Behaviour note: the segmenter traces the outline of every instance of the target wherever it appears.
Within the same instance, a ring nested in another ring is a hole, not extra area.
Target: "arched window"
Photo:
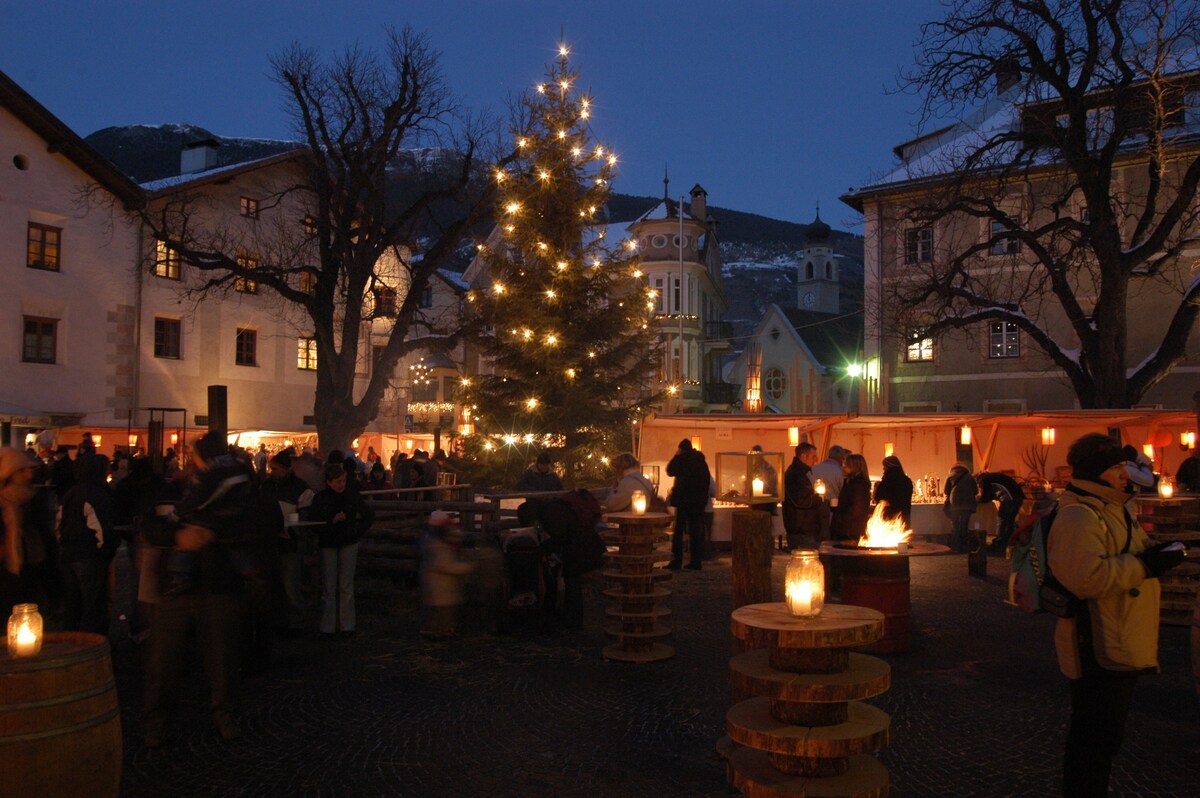
[[[814,279],[814,266],[811,261],[806,263],[806,279]]]
[[[832,279],[832,264],[827,262],[825,266],[825,279]]]

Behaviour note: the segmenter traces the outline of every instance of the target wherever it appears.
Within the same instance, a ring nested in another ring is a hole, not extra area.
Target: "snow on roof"
[[[260,158],[221,166],[206,170],[173,176],[140,184],[141,188],[150,193],[154,193],[189,183],[206,181],[225,174],[248,170],[267,163],[292,157],[299,149],[286,152],[274,154]]]
[[[677,201],[669,199],[664,199],[648,210],[635,220],[632,224],[636,224],[645,221],[674,219],[678,218],[676,210],[679,205]],[[696,219],[685,207],[683,213],[685,219],[701,222],[702,220]]]
[[[465,291],[469,290],[470,286],[463,277],[463,274],[447,269],[437,269],[437,272],[444,280],[452,285]]]

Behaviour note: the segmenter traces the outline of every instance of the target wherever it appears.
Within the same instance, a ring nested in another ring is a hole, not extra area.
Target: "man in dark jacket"
[[[535,463],[525,470],[516,485],[516,490],[529,491],[563,491],[564,487],[561,479],[558,474],[554,472],[552,459],[548,452],[540,452],[537,457]]]
[[[976,478],[979,488],[981,502],[998,501],[998,534],[989,548],[989,552],[1003,554],[1008,542],[1016,527],[1016,519],[1025,501],[1025,496],[1021,487],[1011,476],[997,472],[982,472]]]
[[[703,454],[693,448],[690,439],[685,438],[680,442],[677,452],[667,466],[667,474],[675,479],[670,496],[670,505],[676,507],[675,527],[672,542],[672,559],[668,567],[673,570],[679,570],[683,565],[683,535],[688,534],[690,555],[689,569],[698,570],[702,569],[703,545],[703,512],[708,499],[711,475]]]
[[[951,521],[951,549],[958,553],[968,553],[968,533],[971,515],[976,512],[977,483],[964,463],[959,462],[954,465],[944,484],[944,491],[946,498],[946,511]]]
[[[873,497],[875,504],[886,502],[888,507],[881,516],[888,521],[899,516],[903,521],[906,529],[911,529],[911,512],[914,487],[912,480],[907,476],[899,459],[894,455],[889,455],[882,460],[883,472],[882,477],[875,487]]]
[[[324,607],[320,625],[321,635],[332,636],[340,632],[344,635],[354,635],[356,628],[356,614],[354,598],[354,582],[359,538],[370,528],[375,514],[358,491],[347,489],[348,474],[339,471],[335,463],[326,467],[326,489],[317,493],[308,511],[310,520],[325,522],[318,528],[318,544],[321,554],[324,588]]]
[[[150,545],[168,548],[164,558],[179,568],[181,551],[192,577],[185,589],[164,592],[153,613],[150,654],[146,674],[145,709],[145,746],[160,747],[167,717],[175,706],[190,631],[196,630],[210,685],[212,721],[221,737],[229,742],[242,736],[232,714],[239,663],[240,593],[246,546],[253,544],[261,533],[259,505],[252,474],[229,455],[223,433],[213,431],[192,443],[193,463],[197,471],[196,483],[186,492],[173,516],[156,516],[156,523],[145,524],[143,533]]]
[[[290,524],[288,518],[297,515],[301,498],[309,489],[307,483],[293,472],[291,451],[284,449],[270,458],[267,465],[267,475],[260,487],[261,497],[268,506],[273,505],[279,510],[266,513],[277,541],[279,585],[285,607],[286,618],[284,624],[285,633],[294,635],[303,630],[304,604],[302,593],[302,563],[300,549],[301,528]]]
[[[78,482],[64,495],[60,531],[60,558],[63,587],[64,629],[106,635],[108,631],[108,568],[121,540],[115,529],[115,503],[106,483],[109,461],[104,455],[92,454],[80,456],[77,470]]]
[[[822,528],[823,500],[816,494],[813,483],[809,476],[818,456],[816,447],[809,443],[802,443],[795,447],[795,455],[784,476],[783,520],[789,549],[815,549],[819,547]]]

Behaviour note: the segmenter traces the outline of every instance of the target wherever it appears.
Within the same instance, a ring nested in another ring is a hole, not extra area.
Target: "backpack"
[[[1048,538],[1059,509],[1058,504],[1030,519],[1012,537],[1012,563],[1009,581],[1009,603],[1029,613],[1048,612],[1060,618],[1073,618],[1083,603],[1052,574],[1048,560]],[[1095,516],[1103,524],[1103,518],[1086,504],[1079,504]],[[1122,553],[1128,552],[1132,533],[1130,527]]]

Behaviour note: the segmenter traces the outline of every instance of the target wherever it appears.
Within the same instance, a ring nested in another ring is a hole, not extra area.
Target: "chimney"
[[[995,69],[996,91],[997,95],[1002,95],[1021,80],[1022,72],[1019,61],[1013,57],[1007,57],[997,62]]]
[[[706,219],[707,214],[706,205],[706,191],[697,183],[692,189],[690,193],[691,200],[690,209],[691,215],[702,222]]]
[[[210,138],[189,143],[184,145],[181,151],[180,166],[180,174],[191,174],[208,170],[217,167],[217,150],[220,145],[216,140]]]

